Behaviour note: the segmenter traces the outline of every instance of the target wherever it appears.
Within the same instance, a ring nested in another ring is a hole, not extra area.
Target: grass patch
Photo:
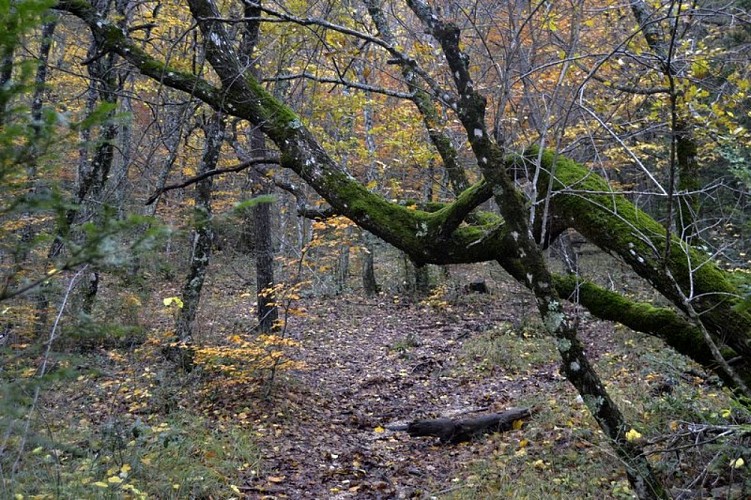
[[[676,495],[687,492],[713,498],[747,498],[751,493],[751,476],[748,465],[751,460],[751,412],[722,387],[717,377],[706,374],[692,362],[655,339],[618,327],[599,352],[595,367],[629,423],[643,435],[642,443],[655,470]],[[521,430],[489,437],[492,444],[492,457],[474,461],[464,471],[455,488],[444,491],[442,497],[455,499],[490,498],[634,498],[621,464],[587,410],[568,383],[560,379],[556,385],[541,386],[536,394],[529,393],[528,401],[515,401],[517,406],[534,406],[540,410]],[[555,354],[542,335],[522,338],[508,325],[502,329],[486,332],[465,344],[465,355],[474,362],[475,371],[482,372],[497,366],[514,375],[526,375],[537,365],[555,359]]]
[[[147,424],[138,419],[126,418],[111,419],[92,429],[90,425],[71,426],[66,434],[58,439],[46,439],[46,444],[39,443],[22,455],[23,467],[14,475],[5,474],[2,490],[3,497],[72,498],[225,498],[234,495],[233,483],[244,470],[257,470],[260,464],[260,454],[250,435],[250,430],[237,426],[211,426],[203,417],[185,412],[176,412],[164,420]],[[13,463],[4,460],[3,471],[12,471]],[[9,453],[6,458],[15,458]]]
[[[482,498],[513,499],[562,498],[633,498],[621,464],[610,448],[583,404],[577,402],[575,397],[561,398],[561,393],[569,392],[558,390],[549,394],[539,393],[519,402],[519,406],[532,406],[541,410],[525,423],[522,429],[488,437],[491,456],[474,461],[467,468],[455,488],[440,497],[459,500]]]
[[[512,375],[528,373],[536,367],[543,365],[557,359],[557,354],[550,339],[538,330],[531,328],[516,328],[510,323],[501,323],[497,327],[474,336],[464,344],[464,358],[465,364],[473,365],[475,369],[484,372],[499,368]]]

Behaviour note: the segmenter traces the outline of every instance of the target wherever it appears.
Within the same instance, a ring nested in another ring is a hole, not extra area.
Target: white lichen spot
[[[634,244],[633,242],[629,242],[628,245],[628,247],[629,249],[634,248]]]
[[[570,368],[572,372],[576,372],[580,370],[581,368],[580,364],[576,361],[574,361],[570,363]]]
[[[636,252],[632,249],[630,249],[629,252],[631,255],[636,256]]]
[[[539,288],[544,290],[549,288],[549,283],[545,282],[538,282],[538,286]]]
[[[527,273],[526,277],[527,281],[531,284],[533,281],[533,275],[531,273]]]
[[[428,235],[428,226],[426,222],[421,222],[418,226],[418,230],[416,234],[416,237],[421,238]]]
[[[522,249],[520,249],[519,252],[519,257],[523,259],[526,257],[526,252]]]
[[[308,167],[316,164],[316,162],[314,158],[307,158],[304,163],[306,167]]]
[[[173,77],[175,76],[173,72],[169,72],[167,73],[169,77]]]
[[[483,131],[480,129],[474,129],[473,134],[474,132],[474,136],[478,138],[482,138],[483,136]]]
[[[221,46],[222,41],[221,40],[221,39],[217,33],[211,33],[210,35],[210,39],[213,44],[219,46]]]
[[[289,127],[292,129],[298,129],[302,127],[302,124],[299,119],[294,119],[291,123],[290,121]]]
[[[557,341],[557,347],[560,352],[567,352],[571,347],[571,343],[568,339],[562,338]]]
[[[451,105],[451,107],[455,110],[459,109],[458,108],[456,101],[455,103],[454,101]]]
[[[459,71],[456,71],[454,75],[456,79],[459,79],[460,78],[460,74]]]
[[[488,163],[488,159],[486,157],[482,157],[481,159],[481,163],[486,164]]]
[[[552,308],[544,317],[543,322],[548,332],[553,332],[557,331],[564,319],[563,313],[557,310],[553,310]]]
[[[604,399],[600,396],[595,397],[590,395],[585,395],[584,400],[585,403],[592,413],[599,413],[601,408],[604,403]]]
[[[514,241],[518,241],[519,235],[519,233],[515,231],[513,231],[510,233]]]
[[[645,261],[644,260],[641,256],[637,256],[637,260],[640,264],[644,264]]]

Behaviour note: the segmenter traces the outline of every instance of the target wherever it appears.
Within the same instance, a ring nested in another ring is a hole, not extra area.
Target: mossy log
[[[535,412],[533,408],[513,408],[501,413],[494,413],[472,418],[462,419],[441,418],[435,419],[416,420],[406,425],[392,425],[385,427],[391,430],[405,431],[412,437],[421,437],[428,436],[439,437],[442,443],[451,444],[469,441],[484,434],[511,430],[515,421],[527,419]]]

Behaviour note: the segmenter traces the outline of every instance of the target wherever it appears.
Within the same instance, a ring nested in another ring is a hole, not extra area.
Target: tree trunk
[[[184,343],[189,341],[193,333],[194,323],[200,300],[202,287],[204,283],[209,264],[214,237],[211,219],[212,213],[211,200],[213,180],[210,176],[196,184],[194,216],[194,225],[192,237],[192,247],[190,269],[183,286],[182,297],[183,307],[179,310],[176,320],[176,335],[178,342]],[[225,121],[222,113],[213,113],[202,126],[205,137],[204,149],[198,171],[199,175],[216,168],[224,138]]]
[[[279,315],[276,300],[276,296],[274,272],[274,256],[273,233],[271,215],[272,203],[258,203],[253,208],[255,260],[256,264],[256,283],[258,331],[268,333],[276,329]],[[243,23],[242,27],[241,56],[241,61],[257,79],[261,77],[260,69],[254,62],[254,52],[259,41],[260,23],[258,19],[261,13],[260,8],[245,2],[243,14],[246,19],[254,19]],[[265,137],[261,128],[256,126],[252,128],[250,141],[251,157],[262,157],[267,153]],[[255,192],[260,195],[267,195],[273,193],[273,186],[270,180],[256,173],[255,178],[260,188]]]
[[[276,301],[274,270],[274,252],[272,238],[271,203],[259,203],[253,207],[254,215],[254,224],[256,271],[257,307],[258,328],[260,332],[269,333],[277,328],[278,312]],[[270,194],[273,190],[268,182],[263,182],[263,187],[257,194],[262,195]]]
[[[373,241],[374,237],[367,231],[361,231],[362,253],[362,279],[364,291],[367,297],[371,297],[376,295],[380,292],[380,288],[376,280],[374,266],[374,246]]]
[[[342,294],[347,288],[347,284],[349,276],[350,252],[350,245],[347,243],[339,246],[336,269],[336,294]],[[351,233],[350,228],[345,232]]]

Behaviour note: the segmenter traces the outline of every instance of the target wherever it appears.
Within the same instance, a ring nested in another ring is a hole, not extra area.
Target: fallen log
[[[386,429],[397,431],[406,431],[411,437],[432,436],[439,437],[441,442],[447,444],[452,444],[469,441],[483,434],[495,432],[504,432],[513,428],[513,422],[531,417],[534,412],[534,408],[513,408],[501,413],[496,413],[465,419],[439,418],[435,419],[416,420],[408,424],[399,424],[387,425]]]

